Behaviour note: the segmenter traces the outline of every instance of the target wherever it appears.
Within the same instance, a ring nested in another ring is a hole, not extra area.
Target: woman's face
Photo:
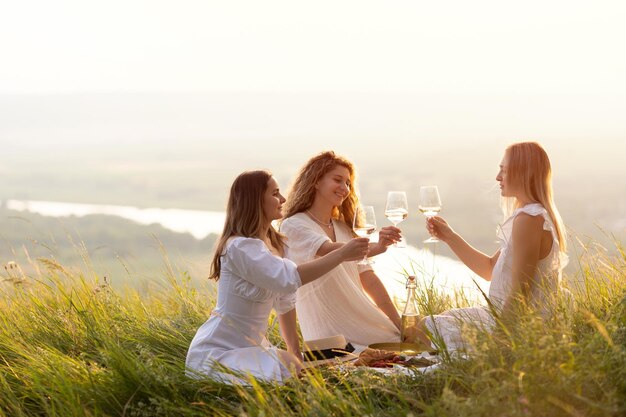
[[[496,181],[498,181],[501,191],[501,196],[506,197],[513,197],[513,191],[512,187],[508,178],[508,172],[509,156],[507,151],[505,154],[500,164],[500,169],[496,177]]]
[[[278,185],[276,181],[273,177],[270,177],[267,184],[267,188],[264,195],[263,206],[264,214],[266,219],[270,222],[282,218],[282,204],[286,201],[280,192]]]
[[[327,202],[333,206],[340,206],[350,193],[350,171],[345,167],[341,165],[338,165],[325,174],[315,185],[316,191],[315,200],[321,199]]]

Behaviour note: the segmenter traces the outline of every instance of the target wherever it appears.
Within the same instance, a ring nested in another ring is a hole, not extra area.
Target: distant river
[[[420,249],[410,246],[405,249],[390,249],[384,254],[377,256],[373,266],[392,296],[402,301],[406,293],[404,286],[404,271],[415,274],[423,285],[430,285],[443,292],[452,294],[455,290],[463,290],[469,298],[480,299],[480,293],[471,279],[475,279],[480,285],[483,291],[488,292],[488,283],[479,278],[460,262],[440,255],[434,255],[429,249]],[[94,214],[118,216],[144,225],[157,224],[176,232],[189,233],[199,240],[211,234],[218,234],[222,232],[225,216],[225,212],[175,209],[149,208],[142,209],[138,207],[38,201],[7,200],[6,207],[11,210],[32,212],[51,217],[84,216]]]
[[[159,224],[166,228],[176,232],[189,233],[197,239],[203,239],[212,233],[217,234],[222,233],[225,217],[225,212],[175,209],[149,208],[144,209],[130,206],[101,205],[42,201],[30,201],[8,200],[5,205],[9,209],[19,211],[26,211],[52,217],[64,217],[75,216],[80,217],[93,214],[111,215],[127,219],[144,225]]]

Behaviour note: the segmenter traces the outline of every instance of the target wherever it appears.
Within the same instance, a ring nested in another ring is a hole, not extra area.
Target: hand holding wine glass
[[[369,239],[358,237],[359,238],[354,238],[349,241],[339,249],[343,257],[344,261],[355,261],[360,260],[367,255],[369,247]]]
[[[406,194],[404,191],[389,191],[385,211],[385,215],[389,221],[391,221],[395,227],[401,222],[407,218],[408,214],[408,204]],[[405,240],[401,240],[393,245],[396,247],[406,248]]]
[[[437,216],[428,217],[426,227],[427,231],[433,236],[446,243],[450,241],[456,233],[445,220],[441,217]]]
[[[353,231],[360,237],[367,237],[376,231],[376,220],[373,206],[361,206],[363,207],[356,206],[353,222]],[[370,263],[365,255],[362,260],[357,263],[359,265],[369,265]]]
[[[428,218],[436,216],[441,209],[442,205],[437,186],[421,186],[419,193],[419,201],[418,206],[420,211]],[[431,236],[430,238],[424,241],[424,243],[435,243],[440,241],[436,238]]]

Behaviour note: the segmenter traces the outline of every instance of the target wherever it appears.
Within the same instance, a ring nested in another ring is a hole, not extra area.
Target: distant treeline
[[[84,264],[88,258],[103,275],[109,274],[120,275],[124,269],[141,271],[143,277],[163,265],[164,256],[177,260],[183,259],[207,265],[217,236],[211,235],[200,241],[189,234],[170,231],[157,224],[141,225],[119,217],[102,215],[75,216],[60,218],[47,217],[31,213],[14,211],[0,208],[0,261],[4,265],[12,261],[20,263],[26,270],[40,258],[51,258],[66,266],[71,267]],[[128,276],[128,271],[123,271]]]

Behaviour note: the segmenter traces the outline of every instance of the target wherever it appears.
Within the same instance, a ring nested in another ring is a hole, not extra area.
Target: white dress
[[[380,342],[400,342],[400,332],[389,318],[375,305],[364,291],[358,273],[372,269],[368,266],[358,266],[355,261],[343,263],[318,279],[299,288],[296,295],[296,309],[300,327],[304,340],[313,340],[342,334],[357,350],[362,350],[370,344]],[[317,223],[304,213],[299,213],[282,221],[280,230],[287,238],[286,256],[298,264],[312,260],[323,243],[331,240]],[[351,230],[344,222],[333,220],[336,242],[347,242],[352,239]]]
[[[567,264],[567,256],[560,254],[559,243],[555,228],[546,209],[540,203],[532,203],[518,209],[501,225],[497,234],[501,245],[499,257],[493,269],[488,297],[492,305],[497,309],[502,308],[511,291],[512,285],[513,244],[512,233],[514,220],[518,214],[525,213],[534,216],[542,215],[544,219],[543,229],[552,233],[552,245],[550,253],[538,262],[535,283],[529,298],[534,305],[544,308],[550,304],[546,298],[547,293],[556,295],[560,289],[562,268]],[[464,325],[476,326],[489,330],[494,327],[495,321],[488,307],[473,307],[452,309],[442,314],[427,317],[425,323],[428,329],[438,338],[442,339],[449,351],[465,347],[462,335]]]
[[[250,374],[260,379],[282,381],[290,376],[287,368],[279,361],[275,347],[271,346],[265,336],[267,331],[269,314],[273,308],[280,314],[288,312],[294,308],[295,300],[295,292],[301,283],[296,264],[289,260],[273,255],[261,239],[237,237],[229,241],[223,253],[216,306],[213,310],[209,319],[200,327],[192,341],[187,354],[186,365],[189,369],[225,382],[236,383],[243,382],[239,379],[213,368],[216,363],[236,371]],[[191,372],[187,372],[191,376],[198,376]]]

